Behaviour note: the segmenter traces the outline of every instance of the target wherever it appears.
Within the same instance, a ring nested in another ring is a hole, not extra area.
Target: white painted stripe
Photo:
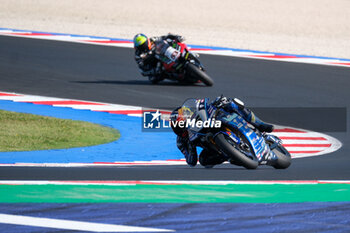
[[[115,105],[116,106],[108,105],[96,105],[80,104],[76,105],[70,104],[54,104],[51,106],[58,107],[64,107],[76,109],[81,110],[88,110],[86,109],[93,111],[127,111],[138,110],[142,110],[142,108],[140,107],[138,108],[136,107],[120,105],[121,106]],[[141,114],[137,114],[141,116],[143,115]]]
[[[311,144],[317,144],[322,145],[329,144],[331,143],[326,140],[304,140],[300,139],[302,140],[297,140],[283,139],[283,144],[306,144],[304,145]]]
[[[98,38],[94,38],[86,37],[84,38],[79,38],[79,40],[87,42],[91,41],[102,42],[108,42],[112,40],[110,39]]]
[[[287,150],[294,151],[322,151],[326,149],[328,147],[306,147],[290,146],[285,146]]]
[[[59,229],[70,230],[75,230],[91,232],[173,232],[173,230],[162,229],[139,227],[127,226],[110,224],[98,223],[94,223],[79,221],[67,220],[47,218],[16,215],[4,214],[0,214],[0,223],[20,225],[38,227],[42,227]]]
[[[11,100],[17,102],[26,102],[43,101],[63,101],[68,99],[57,98],[49,97],[36,96],[26,95],[22,95],[20,96],[0,96],[0,99],[5,100]]]
[[[350,184],[350,180],[246,180],[228,180],[224,181],[220,180],[196,180],[192,181],[184,180],[143,180],[139,181],[135,180],[126,180],[96,181],[92,180],[88,181],[38,181],[34,180],[30,181],[25,180],[25,181],[18,180],[12,181],[4,180],[6,181],[0,181],[0,185],[112,185],[117,186],[124,185],[147,184],[179,184],[202,185],[217,185],[240,184],[258,185],[275,184],[287,184],[285,185],[294,184],[300,185],[307,184],[331,183],[346,184]]]
[[[220,185],[239,184],[259,185],[262,184],[264,185],[269,184],[288,184],[286,185],[293,184],[317,184],[317,181],[277,181],[279,180],[273,181],[263,181],[265,180],[259,181],[217,181],[213,180],[215,181],[151,181],[161,184],[182,184],[201,185]]]
[[[1,35],[3,33],[11,33],[14,31],[12,30],[6,29],[2,29],[1,31]]]
[[[174,162],[176,161],[167,161],[157,162],[149,161],[146,163],[136,163],[133,161],[129,161],[131,162],[118,162],[98,163],[22,163],[4,164],[0,164],[0,167],[14,167],[12,166],[19,167],[19,166],[26,167],[93,167],[91,166],[95,167],[102,166],[100,167],[107,166],[141,166],[162,165],[186,165],[185,161]]]
[[[69,105],[69,107],[71,107],[75,109],[88,109],[94,111],[115,111],[122,110],[120,111],[135,110],[142,110],[142,108],[141,107],[125,106],[116,105],[112,105],[108,104],[110,105]]]
[[[309,157],[320,156],[318,155],[326,154],[322,151],[318,153],[310,153],[312,154],[308,153],[303,154],[301,153],[295,154],[291,154],[291,156],[293,159],[297,159]]]
[[[274,132],[271,134],[275,135],[279,137],[321,137],[324,135],[319,133],[313,132],[307,132],[307,131],[304,133],[296,133],[280,132]]]
[[[87,37],[76,37],[60,35],[50,35],[46,36],[42,35],[42,36],[27,34],[29,35],[18,35],[10,33],[4,33],[0,30],[0,35],[6,36],[17,37],[22,37],[36,39],[41,39],[59,41],[63,41],[75,43],[91,44],[98,45],[114,47],[120,47],[133,48],[133,44],[131,43],[105,43],[91,42],[91,40],[93,41],[98,40],[96,41],[100,40],[98,39]]]
[[[13,94],[18,95],[20,96],[0,96],[0,100],[11,100],[17,102],[26,102],[47,101],[75,101],[100,104],[102,105],[92,105],[97,108],[99,107],[97,106],[111,106],[112,110],[116,109],[119,110],[137,110],[142,109],[142,107],[129,105],[114,104],[91,101],[83,100],[72,99],[68,99],[52,97],[42,96],[28,95],[9,92],[0,91],[0,93]]]
[[[343,184],[341,183],[346,183],[350,184],[350,180],[318,180],[319,183],[338,183]]]
[[[251,52],[253,53],[247,53],[239,52],[228,50],[199,50],[194,52],[197,52],[195,53],[214,55],[230,56],[235,57],[240,57],[253,59],[268,60],[281,61],[285,62],[302,63],[314,64],[327,65],[336,66],[349,67],[348,65],[334,64],[331,63],[348,63],[348,62],[335,59],[312,58],[303,57],[293,58],[278,58],[274,57],[273,58],[274,54],[270,54],[266,53],[266,54],[257,53]],[[257,57],[259,56],[268,56],[266,57]]]
[[[142,117],[142,114],[126,114],[129,116],[138,117]]]
[[[80,167],[99,166],[111,166],[114,164],[104,164],[86,163],[16,163],[12,164],[0,164],[0,167],[10,167],[14,166],[29,167]],[[124,166],[122,165],[114,165],[117,166]]]
[[[83,104],[81,105],[54,105],[52,106],[59,107],[67,107],[80,110],[88,110],[95,111],[95,107],[97,106],[102,110],[108,106],[91,105],[87,105]]]
[[[11,97],[10,99],[10,96],[0,96],[0,100],[2,100],[13,101]],[[12,95],[12,97],[13,97],[13,96]]]
[[[78,105],[74,105],[64,104],[53,104],[52,106],[56,107],[60,107],[73,108],[72,106],[74,106],[77,108],[75,109],[79,109],[75,106],[79,106]],[[89,110],[91,109],[85,108],[79,108],[81,110]],[[83,107],[84,106],[88,106],[86,105],[80,105]]]

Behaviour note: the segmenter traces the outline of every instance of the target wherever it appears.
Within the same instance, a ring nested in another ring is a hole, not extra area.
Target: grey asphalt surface
[[[201,60],[206,67],[209,75],[215,80],[214,87],[196,86],[183,86],[170,82],[164,82],[158,85],[152,85],[140,75],[133,59],[133,50],[128,48],[119,48],[71,43],[0,36],[0,90],[12,92],[122,104],[166,108],[170,109],[179,105],[187,98],[193,97],[198,98],[208,97],[212,99],[221,94],[242,99],[249,107],[292,108],[331,108],[336,107],[344,109],[347,114],[350,106],[350,68],[292,63],[218,56],[202,55]],[[282,171],[267,167],[262,167],[252,171],[228,165],[223,165],[210,170],[199,167],[194,169],[184,166],[131,167],[85,168],[19,168],[0,167],[0,179],[77,179],[82,180],[101,179],[142,179],[147,180],[156,179],[221,180],[296,179],[350,179],[350,139],[347,124],[347,117],[317,116],[308,117],[308,124],[303,123],[303,117],[299,113],[287,115],[270,114],[265,111],[260,117],[271,122],[311,129],[316,125],[342,125],[344,130],[329,130],[328,134],[335,137],[343,143],[343,147],[335,153],[320,156],[293,160],[292,167]],[[310,118],[315,120],[310,124]],[[338,122],[342,119],[346,122]]]

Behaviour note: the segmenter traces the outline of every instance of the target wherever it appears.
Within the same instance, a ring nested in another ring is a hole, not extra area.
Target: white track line
[[[211,55],[219,55],[223,56],[240,57],[253,59],[266,60],[270,60],[286,62],[299,63],[315,64],[324,65],[336,66],[349,67],[349,65],[336,64],[339,63],[343,63],[347,64],[350,63],[349,61],[343,61],[335,59],[317,58],[302,57],[292,58],[277,58],[272,55],[274,54],[268,53],[264,53],[244,52],[240,52],[229,50],[210,50],[206,51],[205,50],[201,51],[196,51],[196,53],[206,54]],[[260,56],[267,56],[265,57],[258,57]]]
[[[1,180],[0,185],[110,185],[114,186],[127,185],[152,184],[157,185],[167,184],[168,185],[178,185],[182,184],[197,185],[238,185],[242,184],[251,185],[269,185],[276,184],[293,185],[316,184],[350,184],[350,180],[260,180],[246,180],[248,181],[240,180],[229,180],[225,181],[219,180],[195,180],[191,181],[181,180],[137,180],[123,181],[119,180],[103,181],[94,180],[86,181],[61,181],[29,180]]]
[[[69,230],[74,230],[90,232],[173,232],[173,230],[161,229],[140,227],[136,227],[119,225],[99,223],[93,223],[80,221],[66,220],[48,218],[36,217],[17,215],[4,214],[0,214],[0,223],[39,227],[51,228]]]

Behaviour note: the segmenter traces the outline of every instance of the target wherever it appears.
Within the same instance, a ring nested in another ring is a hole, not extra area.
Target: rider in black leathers
[[[244,106],[243,102],[236,98],[232,100],[222,96],[215,98],[217,99],[209,105],[213,105],[218,108],[221,108],[228,112],[236,112],[240,114],[246,121],[250,123],[262,132],[272,132],[274,128],[273,125],[264,122],[257,118],[253,112],[249,109]],[[188,135],[187,129],[178,127],[174,127],[174,124],[171,124],[173,130],[177,136],[177,146],[184,155],[186,159],[187,164],[192,167],[196,166],[198,161],[198,157],[195,143],[190,141]],[[203,148],[203,149],[199,156],[199,161],[201,165],[207,167],[211,167],[215,165],[223,163],[226,160],[221,157],[216,156],[216,152],[208,148]],[[181,107],[178,107],[172,112],[171,117],[171,121],[177,121],[178,111]]]
[[[134,39],[135,57],[136,62],[143,76],[147,76],[152,83],[156,83],[164,79],[162,69],[162,63],[156,58],[155,49],[157,43],[167,43],[170,45],[175,42],[180,42],[184,41],[184,37],[180,36],[181,35],[176,35],[169,33],[170,34],[158,37],[152,37],[148,38],[145,34],[139,34],[135,35]]]

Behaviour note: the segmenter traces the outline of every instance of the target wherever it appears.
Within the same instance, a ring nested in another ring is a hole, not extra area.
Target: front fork
[[[269,147],[269,151],[264,157],[264,164],[272,166],[273,165],[277,162],[278,156],[277,158],[276,154],[272,151],[276,148],[282,145],[282,140],[280,139],[276,136],[263,133],[262,137],[263,136],[268,147]]]

